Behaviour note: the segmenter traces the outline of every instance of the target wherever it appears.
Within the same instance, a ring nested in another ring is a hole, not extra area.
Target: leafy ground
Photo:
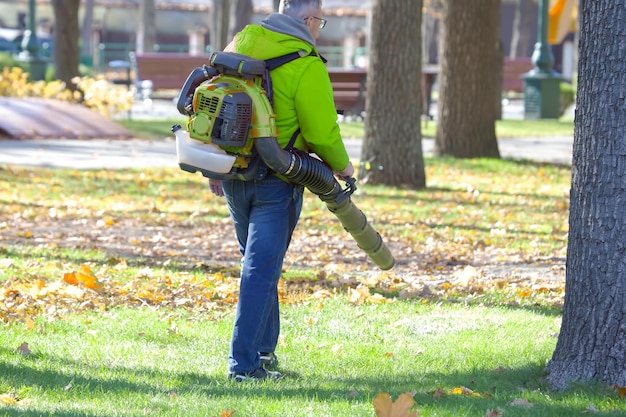
[[[239,257],[225,203],[207,192],[205,178],[176,170],[108,171],[36,170],[8,167],[1,169],[0,186],[0,277],[6,287],[0,318],[5,321],[28,320],[39,313],[59,314],[58,299],[51,312],[43,299],[57,291],[95,289],[80,296],[94,295],[83,306],[100,308],[120,304],[164,304],[208,309],[205,300],[235,301],[237,268]],[[297,301],[318,289],[360,288],[353,296],[447,297],[466,296],[480,300],[496,289],[499,297],[516,299],[520,294],[531,302],[536,296],[558,305],[562,298],[567,228],[569,168],[528,163],[490,160],[461,161],[432,159],[427,162],[429,187],[425,192],[363,185],[353,199],[381,234],[396,259],[396,267],[388,272],[378,270],[316,197],[308,193],[301,219],[285,263],[285,301]]]
[[[281,287],[284,321],[280,350],[286,380],[276,385],[263,384],[240,391],[225,379],[225,360],[236,297],[239,256],[224,201],[209,194],[205,178],[173,169],[75,171],[0,167],[0,319],[3,326],[0,348],[0,414],[61,417],[130,415],[249,416],[374,416],[373,404],[413,399],[417,405],[408,407],[424,416],[569,416],[581,413],[617,415],[625,410],[620,397],[612,387],[587,387],[564,393],[548,393],[542,370],[556,343],[563,292],[570,176],[570,167],[496,160],[453,160],[430,158],[426,160],[428,189],[419,191],[362,184],[354,198],[395,255],[396,265],[390,272],[376,269],[317,197],[307,193],[303,213],[287,257]],[[405,417],[409,414],[386,413],[378,417]]]

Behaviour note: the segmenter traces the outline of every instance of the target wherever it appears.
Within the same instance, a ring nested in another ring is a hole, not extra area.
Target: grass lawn
[[[516,137],[559,136],[573,136],[574,126],[573,119],[566,117],[556,120],[551,119],[537,120],[525,120],[509,119],[501,120],[496,122],[496,133],[499,138]],[[121,118],[118,122],[139,137],[147,139],[163,139],[164,135],[167,136],[173,124],[182,124],[185,118],[180,118],[160,120],[130,120]],[[340,126],[343,138],[363,138],[364,126],[363,122],[341,122]],[[430,122],[422,126],[422,137],[434,137],[436,130],[436,122]]]
[[[174,169],[81,171],[0,166],[0,416],[90,417],[94,416],[375,416],[373,400],[384,391],[395,401],[403,392],[412,396],[420,416],[521,416],[626,415],[626,404],[613,387],[580,384],[560,393],[549,391],[543,370],[557,342],[563,296],[562,272],[566,244],[570,167],[499,160],[458,160],[426,158],[428,189],[419,191],[362,185],[354,198],[392,250],[398,262],[393,271],[377,271],[316,197],[309,194],[285,264],[285,275],[281,284],[282,332],[278,352],[284,379],[274,383],[236,384],[226,378],[226,362],[237,292],[238,254],[224,201],[209,194],[204,178]]]
[[[232,321],[232,311],[199,315],[180,310],[148,308],[118,308],[105,312],[70,315],[63,320],[49,321],[41,318],[30,331],[22,324],[3,329],[3,347],[0,353],[0,392],[11,393],[18,403],[0,406],[1,416],[221,416],[233,411],[242,416],[375,416],[372,401],[378,392],[388,392],[394,400],[402,393],[411,393],[421,416],[485,416],[489,409],[507,416],[571,416],[583,413],[591,406],[599,410],[598,415],[621,415],[626,408],[615,392],[603,387],[579,387],[563,393],[550,392],[545,383],[543,368],[555,345],[559,324],[559,311],[534,308],[468,306],[420,300],[353,306],[343,296],[311,301],[283,309],[283,332],[279,352],[284,379],[278,382],[236,384],[226,378],[225,362]],[[12,349],[27,341],[30,351],[26,357]]]

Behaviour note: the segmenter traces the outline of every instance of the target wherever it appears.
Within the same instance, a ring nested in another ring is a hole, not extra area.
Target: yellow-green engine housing
[[[254,151],[254,139],[260,137],[277,137],[277,131],[274,112],[265,92],[261,85],[261,78],[244,79],[239,77],[227,75],[220,75],[196,87],[192,101],[193,115],[188,118],[187,127],[191,138],[216,145],[223,149],[229,154],[238,156],[234,166],[238,168],[247,168]]]

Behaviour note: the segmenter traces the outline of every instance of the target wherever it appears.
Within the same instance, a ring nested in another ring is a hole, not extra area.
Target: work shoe
[[[278,361],[277,357],[274,352],[259,352],[259,356],[261,364],[262,367],[266,369],[272,370],[277,368],[278,366]]]
[[[229,378],[233,379],[237,382],[252,381],[274,380],[278,380],[282,378],[282,374],[278,372],[272,371],[268,371],[261,367],[249,373],[230,373]]]

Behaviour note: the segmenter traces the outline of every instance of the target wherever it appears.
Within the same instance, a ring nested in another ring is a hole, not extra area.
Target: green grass
[[[516,137],[559,136],[573,136],[574,124],[572,118],[562,117],[561,119],[525,120],[508,119],[496,121],[496,133],[499,138]],[[132,132],[136,137],[148,139],[162,139],[171,135],[171,126],[176,123],[180,124],[185,119],[150,120],[121,119],[117,121]],[[341,122],[340,127],[343,138],[362,138],[364,134],[364,122]],[[422,137],[434,137],[436,132],[436,122],[430,122],[422,125]]]
[[[279,354],[285,379],[274,384],[234,384],[226,378],[226,360],[233,318],[238,258],[235,247],[220,246],[234,241],[224,201],[210,195],[204,178],[174,169],[109,170],[87,171],[0,167],[0,416],[74,417],[106,416],[220,416],[224,410],[236,410],[235,416],[375,416],[372,401],[379,392],[389,392],[394,400],[403,392],[412,392],[421,416],[485,416],[487,410],[501,409],[505,416],[573,416],[598,408],[598,415],[625,415],[626,405],[613,389],[602,385],[576,386],[564,392],[550,392],[543,370],[552,353],[560,323],[562,288],[549,293],[516,280],[511,288],[477,280],[470,289],[432,283],[432,292],[402,296],[410,277],[439,275],[453,283],[455,266],[473,260],[477,250],[503,263],[564,257],[567,240],[568,197],[571,171],[569,167],[491,159],[464,160],[425,158],[428,188],[420,191],[367,185],[360,186],[354,199],[403,262],[391,274],[372,270],[358,250],[351,249],[346,234],[317,198],[307,192],[302,216],[288,255]],[[105,287],[101,293],[50,290],[68,274],[87,264]],[[351,302],[360,283],[387,302],[373,296]],[[479,395],[455,395],[454,388],[467,387]],[[26,341],[31,353],[23,357],[16,349]],[[229,250],[232,255],[222,267],[216,261]],[[529,408],[511,404],[520,398],[533,404]]]
[[[559,322],[558,311],[548,312],[530,308],[484,307],[409,301],[375,305],[351,306],[341,297],[319,302],[309,302],[283,309],[283,335],[278,353],[285,379],[276,383],[236,384],[226,378],[226,360],[233,312],[222,315],[199,315],[176,311],[122,308],[98,314],[69,315],[65,320],[52,321],[39,320],[32,331],[17,324],[4,329],[0,352],[0,393],[12,393],[20,401],[16,404],[0,406],[0,416],[220,416],[223,410],[235,410],[239,416],[375,416],[371,402],[378,392],[389,392],[394,400],[403,392],[412,392],[421,416],[484,416],[487,410],[503,409],[505,416],[570,416],[584,413],[591,404],[600,411],[596,415],[623,415],[626,405],[615,393],[603,387],[581,387],[558,393],[550,392],[545,382],[543,369],[555,345]],[[478,395],[453,395],[452,389],[467,387]],[[14,350],[25,341],[31,352],[26,358]],[[533,406],[525,407],[510,404],[519,399],[527,400]]]

